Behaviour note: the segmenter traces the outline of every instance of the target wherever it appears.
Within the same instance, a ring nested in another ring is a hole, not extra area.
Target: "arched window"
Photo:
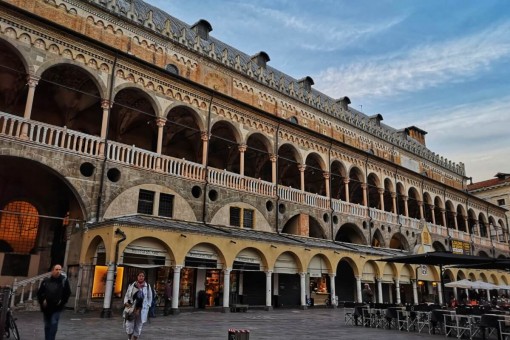
[[[298,120],[295,116],[291,116],[289,119],[290,122],[294,124],[298,124]]]
[[[39,224],[39,213],[33,205],[25,201],[12,201],[5,206],[0,213],[0,252],[8,252],[23,253],[27,254],[31,252],[35,245]]]
[[[173,74],[179,75],[179,70],[175,65],[171,64],[167,64],[165,68],[167,71]]]

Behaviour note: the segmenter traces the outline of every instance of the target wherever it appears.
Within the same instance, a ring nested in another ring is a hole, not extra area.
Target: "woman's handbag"
[[[123,314],[123,318],[128,321],[130,321],[134,320],[135,316],[135,305],[133,304],[134,305],[129,305],[124,308]]]

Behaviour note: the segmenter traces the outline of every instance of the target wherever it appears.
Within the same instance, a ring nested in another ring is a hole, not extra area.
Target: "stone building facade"
[[[369,116],[351,108],[349,97],[332,98],[314,89],[312,77],[296,79],[269,66],[270,58],[263,50],[251,57],[211,36],[212,27],[205,19],[189,25],[140,0],[0,0],[0,256],[1,284],[11,284],[25,292],[33,289],[52,263],[63,263],[72,282],[75,308],[102,308],[107,311],[121,303],[120,295],[139,270],[144,270],[160,294],[169,279],[173,285],[172,311],[199,307],[228,309],[235,304],[272,307],[320,305],[360,299],[362,282],[371,284],[376,292],[374,301],[415,302],[427,299],[442,301],[439,268],[393,264],[375,260],[387,256],[436,250],[448,250],[490,257],[508,257],[508,222],[503,208],[467,193],[464,164],[453,163],[426,148],[425,131],[413,126],[401,130],[385,125],[380,114]],[[510,283],[506,273],[448,268],[442,275],[448,280],[471,278],[502,284]]]

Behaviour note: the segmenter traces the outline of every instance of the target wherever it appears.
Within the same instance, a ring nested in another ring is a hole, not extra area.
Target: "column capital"
[[[266,271],[265,272],[266,276],[269,276],[273,274],[273,271],[272,270],[268,270]]]
[[[377,190],[379,194],[384,194],[385,190],[384,188],[378,188]]]
[[[104,109],[109,109],[113,106],[113,102],[107,99],[102,99],[101,102],[101,108]]]
[[[166,123],[167,119],[162,117],[158,117],[154,120],[156,120],[156,123],[158,127],[164,127]]]
[[[224,269],[223,270],[224,274],[228,274],[226,275],[230,274],[231,270],[232,272],[232,268],[226,268]]]
[[[278,157],[278,155],[276,154],[270,154],[269,157],[270,161],[273,162],[273,163],[277,161]]]
[[[299,273],[300,277],[301,278],[305,278],[307,273],[305,272],[301,272]]]
[[[247,144],[239,144],[238,147],[239,152],[243,152],[242,153],[246,152],[247,148]]]
[[[395,192],[391,192],[391,196],[393,199],[397,197],[397,193]]]
[[[174,271],[178,270],[179,271],[185,267],[182,265],[176,265],[172,267],[174,270]]]
[[[349,185],[350,179],[349,178],[343,178],[343,183],[347,185],[348,183]]]
[[[26,81],[27,79],[27,85],[30,87],[35,87],[37,86],[40,79],[41,78],[33,75],[27,75]]]
[[[328,273],[329,277],[331,278],[335,278],[336,277],[336,273]]]
[[[298,168],[300,172],[304,172],[305,171],[307,166],[305,165],[307,164],[300,164],[299,163]]]
[[[328,172],[324,171],[323,173],[323,177],[326,179],[329,179],[331,176],[332,175]]]
[[[204,141],[208,141],[209,139],[209,135],[207,131],[201,131],[201,140]]]
[[[368,185],[367,183],[361,183],[361,188],[363,189],[367,189]]]

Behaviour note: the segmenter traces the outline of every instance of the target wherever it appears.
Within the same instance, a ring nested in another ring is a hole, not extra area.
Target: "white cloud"
[[[293,31],[295,36],[305,36],[299,43],[301,48],[314,51],[330,51],[342,49],[347,47],[351,44],[371,36],[377,35],[396,25],[404,20],[406,16],[401,16],[390,18],[383,18],[379,21],[366,23],[359,21],[349,21],[347,17],[342,20],[331,20],[326,18],[318,21],[316,16],[308,16],[306,12],[300,13],[299,17],[288,12],[270,8],[245,4],[244,7],[256,16],[260,16],[266,24],[276,29],[279,27]]]
[[[416,125],[430,132],[427,136],[427,146],[435,152],[440,154],[457,163],[461,161],[465,164],[467,175],[473,177],[476,182],[489,179],[498,172],[510,172],[510,139],[508,131],[510,124],[510,96],[505,97],[468,105],[463,105],[435,111],[434,115],[430,115],[416,122]]]
[[[420,46],[407,52],[397,53],[376,57],[342,66],[328,68],[315,77],[317,88],[326,93],[333,94],[343,93],[352,98],[359,98],[364,96],[377,97],[397,95],[406,92],[413,92],[451,82],[457,82],[476,77],[477,73],[499,60],[510,56],[510,36],[508,32],[510,28],[510,23],[504,23],[470,36],[450,41]]]

